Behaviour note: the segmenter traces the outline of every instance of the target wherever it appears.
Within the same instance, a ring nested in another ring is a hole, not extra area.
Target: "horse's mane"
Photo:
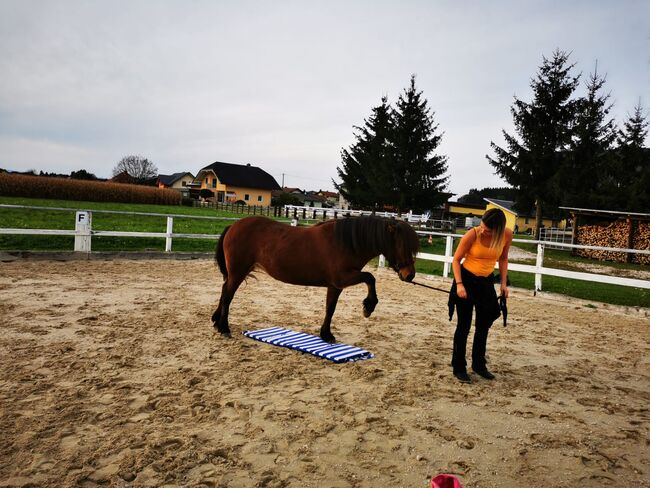
[[[361,216],[357,217],[348,217],[335,221],[335,237],[338,242],[353,252],[358,254],[367,252],[372,254],[378,255],[395,246],[395,233],[391,234],[388,225],[393,224],[396,228],[404,226],[409,230],[405,232],[398,232],[401,236],[400,243],[406,251],[415,254],[419,247],[419,239],[411,227],[405,222],[374,216]]]

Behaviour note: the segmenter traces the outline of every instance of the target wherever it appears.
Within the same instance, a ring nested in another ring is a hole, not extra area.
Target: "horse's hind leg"
[[[326,315],[320,331],[320,335],[322,339],[333,344],[335,341],[335,336],[332,334],[330,329],[332,317],[335,311],[338,299],[343,289],[341,289],[329,286],[327,290],[326,309]]]
[[[230,335],[230,330],[228,321],[229,307],[235,293],[246,276],[238,276],[231,273],[222,286],[222,291],[218,307],[212,317],[214,323],[214,327],[222,334],[229,337]]]

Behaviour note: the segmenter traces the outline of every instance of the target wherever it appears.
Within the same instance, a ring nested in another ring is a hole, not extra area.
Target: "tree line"
[[[575,64],[570,62],[568,53],[557,49],[549,58],[543,56],[541,65],[531,82],[532,100],[526,101],[515,96],[510,110],[513,118],[514,134],[502,131],[505,142],[503,146],[491,141],[492,154],[485,155],[490,166],[510,185],[511,189],[494,189],[496,193],[510,196],[519,212],[528,213],[534,209],[539,230],[542,215],[556,216],[560,206],[639,212],[650,212],[650,150],[644,146],[648,131],[648,121],[640,100],[619,128],[611,115],[613,105],[605,89],[606,77],[598,72],[597,65],[585,80],[586,95],[576,96],[582,74],[574,74]],[[391,207],[398,211],[431,209],[447,200],[448,157],[436,153],[442,138],[427,101],[415,87],[415,77],[411,76],[411,84],[400,96],[394,109],[384,96],[361,126],[355,126],[355,143],[341,151],[341,165],[337,170],[340,180],[335,186],[353,206],[372,209]],[[478,199],[480,191],[473,189],[467,197],[471,200]]]

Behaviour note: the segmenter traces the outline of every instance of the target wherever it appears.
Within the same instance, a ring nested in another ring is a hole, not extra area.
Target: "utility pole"
[[[283,172],[282,174],[282,187],[284,190],[284,178],[285,174]]]

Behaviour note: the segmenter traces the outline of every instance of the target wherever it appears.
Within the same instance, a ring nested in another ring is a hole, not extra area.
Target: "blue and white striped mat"
[[[251,331],[243,331],[244,335],[253,339],[271,344],[296,350],[324,358],[339,363],[356,361],[373,358],[373,354],[359,347],[342,344],[332,344],[322,340],[320,337],[279,327],[273,327],[264,329]]]

